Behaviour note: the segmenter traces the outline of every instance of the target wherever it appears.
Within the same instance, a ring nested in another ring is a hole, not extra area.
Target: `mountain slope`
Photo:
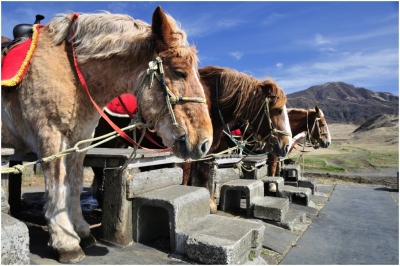
[[[343,82],[329,82],[324,84],[311,87],[305,90],[286,95],[288,99],[287,107],[292,108],[314,108],[317,104],[323,111],[328,123],[345,123],[362,124],[367,120],[377,115],[386,114],[399,114],[399,97],[387,92],[376,92],[363,88],[358,88]]]

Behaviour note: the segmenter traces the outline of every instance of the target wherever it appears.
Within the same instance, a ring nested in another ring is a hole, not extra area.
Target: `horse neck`
[[[288,115],[289,116],[290,126],[292,131],[292,135],[294,136],[304,131],[311,131],[315,118],[315,111],[307,110],[296,111],[292,110]],[[308,121],[308,126],[307,124]]]
[[[106,106],[111,100],[120,95],[126,93],[134,94],[135,95],[142,77],[146,74],[147,64],[144,60],[142,64],[137,64],[133,68],[129,58],[124,60],[120,58],[115,57],[105,60],[95,60],[89,61],[81,65],[81,70],[86,80],[87,86],[93,98],[98,105],[102,107]]]

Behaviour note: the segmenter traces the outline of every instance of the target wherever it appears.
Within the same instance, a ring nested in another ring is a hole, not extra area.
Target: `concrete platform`
[[[295,247],[290,250],[279,264],[288,265],[300,265],[337,264],[341,265],[346,264],[390,264],[399,265],[399,206],[393,198],[394,195],[398,200],[398,192],[394,193],[384,187],[348,185],[336,185],[331,196],[307,230],[297,242]]]
[[[294,206],[312,217],[312,221],[303,235],[294,243],[295,235],[297,228],[292,232],[279,228],[276,234],[266,226],[263,245],[277,255],[263,254],[259,256],[266,260],[271,258],[270,264],[287,264],[307,265],[330,264],[399,264],[398,207],[399,198],[398,193],[385,187],[355,186],[333,185],[318,185],[318,191],[326,194],[329,199],[319,212],[314,208],[290,203],[290,209]],[[170,242],[168,238],[144,244],[135,243],[124,248],[106,245],[100,241],[93,248],[85,249],[86,259],[76,264],[81,265],[102,265],[106,264],[119,265],[177,265],[200,264],[188,258],[176,259],[169,257],[170,249]],[[30,256],[31,264],[48,265],[58,264],[56,256],[47,245],[49,237],[42,211],[43,206],[39,201],[43,195],[43,189],[37,191],[32,189],[24,195],[25,201],[35,195],[35,203],[28,208],[32,215],[21,220],[25,220],[29,230],[30,240]],[[94,208],[91,212],[84,211],[85,218],[91,225],[92,233],[98,241],[101,234],[101,210]],[[252,262],[245,263],[258,265],[266,263],[257,259]],[[85,188],[85,196],[89,195],[87,188]],[[352,223],[357,223],[353,227]],[[269,245],[266,241],[270,241]]]

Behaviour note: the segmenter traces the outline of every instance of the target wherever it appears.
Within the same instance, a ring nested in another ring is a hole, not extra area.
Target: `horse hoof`
[[[91,235],[81,238],[80,244],[81,248],[89,248],[95,245],[96,241],[96,239],[90,234]]]
[[[210,200],[210,214],[214,214],[217,213],[217,206],[215,202],[215,201]]]
[[[80,248],[75,248],[77,249],[69,250],[60,250],[58,251],[59,255],[59,262],[64,264],[69,263],[76,263],[82,261],[85,257],[85,255],[82,249]]]

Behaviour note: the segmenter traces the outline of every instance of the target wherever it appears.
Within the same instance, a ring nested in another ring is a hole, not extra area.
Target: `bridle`
[[[206,99],[202,97],[194,97],[176,96],[168,87],[165,82],[165,77],[162,62],[162,58],[159,56],[153,60],[149,62],[149,66],[147,70],[147,74],[143,77],[140,83],[139,88],[137,95],[137,102],[139,102],[139,98],[143,96],[144,87],[148,84],[150,89],[151,89],[155,76],[160,83],[166,95],[166,105],[160,112],[160,113],[146,124],[147,127],[154,127],[154,126],[165,112],[168,110],[172,120],[174,128],[173,135],[174,139],[181,141],[185,140],[187,133],[184,127],[179,124],[176,120],[175,115],[173,111],[173,105],[176,105],[179,101],[194,102],[206,104]],[[138,103],[137,106],[138,111],[136,114],[136,119],[142,118],[141,113],[140,106]],[[186,133],[182,134],[179,134],[179,129],[181,129]]]
[[[254,118],[250,123],[252,126],[261,111],[262,112],[262,116],[259,123],[256,131],[252,134],[255,141],[264,141],[268,138],[268,141],[271,145],[271,149],[263,154],[253,152],[254,148],[250,150],[231,136],[230,130],[227,124],[225,124],[224,120],[219,107],[218,96],[219,95],[218,90],[218,78],[216,78],[216,85],[217,105],[222,124],[227,126],[227,132],[223,132],[230,137],[230,138],[235,144],[239,148],[245,152],[249,155],[265,155],[270,153],[273,149],[273,145],[278,143],[278,137],[274,134],[281,134],[292,137],[292,133],[276,129],[272,122],[270,115],[269,106],[269,102],[271,98],[275,98],[277,96],[272,94],[267,95],[264,102],[260,107],[257,113]],[[264,137],[260,140],[257,139],[258,133],[265,117],[268,119],[268,123],[270,131],[268,135]]]
[[[319,121],[322,119],[319,117],[317,117],[317,113],[311,130],[311,133],[308,126],[308,109],[307,112],[307,124],[306,122],[307,128],[307,135],[309,140],[315,148],[319,143],[324,141],[322,137],[322,135],[327,135],[330,133],[321,131],[319,124]],[[315,130],[317,130],[318,135],[318,139],[314,138]]]
[[[137,124],[143,127],[153,127],[164,113],[168,110],[172,119],[174,129],[172,134],[175,140],[183,141],[186,139],[187,133],[184,127],[177,123],[172,107],[180,101],[196,102],[206,104],[206,99],[201,97],[190,97],[176,96],[168,87],[165,82],[164,70],[163,69],[162,60],[160,56],[149,62],[149,66],[146,74],[142,79],[139,86],[139,92],[138,99],[142,94],[145,86],[149,83],[149,88],[151,89],[153,82],[155,76],[159,81],[166,94],[166,105],[159,114],[148,123],[144,125],[138,103],[137,106],[138,110],[131,124]],[[74,39],[71,39],[72,49],[75,68],[80,81],[83,87],[87,93],[92,103],[98,112],[120,136],[135,146],[141,146],[131,138],[116,125],[112,122],[99,106],[95,102],[91,96],[82,73],[79,67],[74,47]],[[79,14],[75,12],[71,19],[72,23],[77,19]],[[71,25],[70,30],[70,36],[74,36],[73,28]],[[179,134],[181,128],[185,134]],[[139,103],[139,98],[137,102]]]

